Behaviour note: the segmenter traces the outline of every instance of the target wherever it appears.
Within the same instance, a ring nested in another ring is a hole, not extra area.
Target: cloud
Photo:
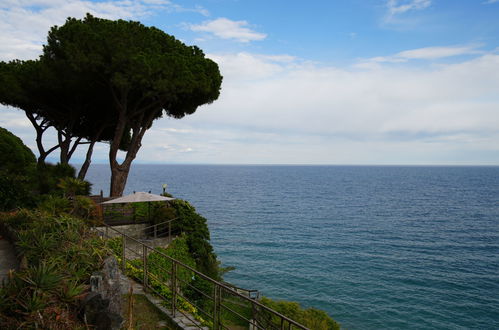
[[[311,63],[284,55],[270,56],[245,52],[233,54],[210,54],[219,64],[224,76],[221,98],[212,104],[201,107],[192,115],[179,120],[167,118],[156,121],[144,138],[137,162],[224,163],[358,164],[499,164],[499,92],[499,55],[491,53],[482,54],[450,64],[415,67],[404,65],[394,67],[383,62],[373,69],[342,68]],[[95,159],[106,159],[107,147],[96,152]],[[23,116],[19,111],[12,110],[13,114],[3,118],[8,118],[9,123],[16,122],[15,116]],[[79,151],[75,157],[83,158],[83,153]],[[14,130],[22,129],[18,124]]]
[[[409,11],[425,9],[431,5],[431,0],[408,0],[404,1],[398,0],[388,0],[386,4],[388,11],[388,15],[391,16],[404,13]]]
[[[195,114],[178,121],[168,121],[168,126],[191,130],[188,136],[169,135],[163,139],[196,144],[189,158],[167,154],[154,156],[165,161],[171,159],[187,161],[220,162],[331,163],[405,163],[424,162],[443,163],[462,160],[469,150],[482,150],[486,158],[498,152],[499,98],[497,88],[499,84],[499,55],[485,54],[458,63],[420,68],[380,66],[373,70],[344,69],[298,62],[272,62],[256,54],[244,53],[239,54],[209,55],[218,61],[225,78],[221,98],[213,104],[200,108]],[[254,70],[247,70],[248,62]]]
[[[252,41],[257,41],[265,39],[267,35],[263,33],[256,32],[248,28],[249,23],[245,21],[235,21],[225,18],[219,18],[214,20],[204,22],[198,25],[192,24],[188,25],[189,29],[196,32],[204,32],[209,33],[221,39],[231,39],[245,43]]]
[[[295,60],[295,57],[287,55],[267,55],[255,54],[244,52],[238,52],[240,53],[226,54],[208,54],[207,56],[221,65],[222,74],[224,77],[231,76],[237,76],[241,79],[247,79],[252,80],[275,76],[284,69],[283,64],[293,64]]]
[[[153,15],[160,11],[172,12],[177,11],[194,11],[203,14],[208,14],[202,7],[196,7],[192,9],[186,8],[165,0],[147,0],[129,1],[125,0],[111,1],[57,0],[5,0],[0,3],[0,45],[0,60],[21,59],[32,59],[37,57],[41,52],[47,33],[51,26],[63,24],[67,17],[82,17],[87,13],[91,13],[99,17],[114,19],[120,18],[125,19],[138,19]]]
[[[163,131],[175,133],[187,134],[192,132],[192,131],[188,129],[184,129],[174,128],[169,127],[167,128],[162,128]]]
[[[483,53],[483,51],[479,51],[476,45],[467,46],[427,47],[403,51],[391,56],[387,56],[375,57],[362,62],[361,65],[365,66],[374,63],[388,62],[389,63],[398,63],[407,62],[411,60],[433,60],[450,57],[465,55],[474,55]]]
[[[484,4],[491,4],[499,2],[499,0],[489,0],[483,3]]]

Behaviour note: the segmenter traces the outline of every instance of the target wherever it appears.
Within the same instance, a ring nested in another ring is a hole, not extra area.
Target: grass
[[[231,329],[237,329],[240,327],[248,328],[248,321],[245,320],[231,311],[223,307],[221,309],[221,316],[223,324],[227,326]],[[230,299],[225,299],[222,304],[227,307],[248,319],[248,320],[252,318],[251,306],[248,302],[241,301],[236,298]]]
[[[168,317],[166,316],[143,295],[133,294],[132,296],[133,300],[132,317],[132,325],[131,329],[149,330],[150,329],[171,329],[168,325],[170,321]],[[125,301],[124,305],[126,314],[128,313],[129,300],[130,296],[129,294],[123,296]],[[128,315],[127,315],[125,323],[124,329],[129,329],[130,321]],[[163,325],[160,324],[161,321]]]

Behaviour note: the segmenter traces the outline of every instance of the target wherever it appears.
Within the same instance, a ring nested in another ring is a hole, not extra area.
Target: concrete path
[[[8,278],[9,270],[13,269],[17,269],[18,264],[15,256],[15,252],[10,242],[5,239],[4,237],[0,236],[0,284]]]

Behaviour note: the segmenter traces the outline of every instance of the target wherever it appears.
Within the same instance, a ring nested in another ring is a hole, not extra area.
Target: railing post
[[[154,239],[158,238],[157,237],[157,224],[154,224]]]
[[[213,329],[217,330],[216,329],[218,328],[217,317],[217,313],[218,305],[217,303],[218,299],[217,295],[218,291],[218,285],[215,284],[213,287]]]
[[[171,280],[171,284],[172,300],[171,304],[172,306],[172,312],[173,318],[175,318],[176,304],[176,273],[177,267],[176,262],[172,260]]]
[[[147,291],[148,283],[148,278],[147,274],[148,270],[147,259],[147,252],[148,254],[147,247],[148,249],[147,245],[144,244],[143,247],[143,287],[144,291]]]
[[[221,312],[221,288],[218,284],[214,284],[214,298],[213,319],[214,329],[220,329],[221,327],[221,322],[220,318]]]
[[[252,314],[252,318],[250,322],[250,330],[254,330],[257,329],[256,325],[256,321],[257,315],[255,305],[252,301],[251,303]]]
[[[126,235],[122,234],[122,270],[125,275],[126,272]]]
[[[169,237],[168,241],[170,244],[172,240],[171,235],[171,222],[173,221],[169,221],[168,224],[168,236],[169,234],[168,238]]]

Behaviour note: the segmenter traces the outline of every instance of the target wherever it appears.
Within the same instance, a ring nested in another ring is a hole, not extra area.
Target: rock
[[[97,329],[105,330],[109,329],[116,330],[120,329],[124,321],[122,316],[123,302],[122,291],[123,291],[121,278],[122,276],[117,260],[113,257],[109,257],[104,260],[102,271],[93,273],[90,280],[91,291],[83,301],[82,306],[83,316],[87,323],[93,325]]]
[[[110,302],[108,299],[104,299],[101,294],[94,292],[90,292],[84,299],[82,302],[82,306],[83,318],[86,323],[92,325],[99,330],[120,330],[124,320],[121,315],[109,311]]]
[[[122,315],[122,308],[123,300],[122,296],[121,277],[121,272],[117,261],[115,257],[108,257],[104,262],[102,271],[97,273],[96,276],[101,276],[102,280],[96,287],[97,292],[101,294],[103,298],[109,300],[109,306],[108,308],[110,312]]]

